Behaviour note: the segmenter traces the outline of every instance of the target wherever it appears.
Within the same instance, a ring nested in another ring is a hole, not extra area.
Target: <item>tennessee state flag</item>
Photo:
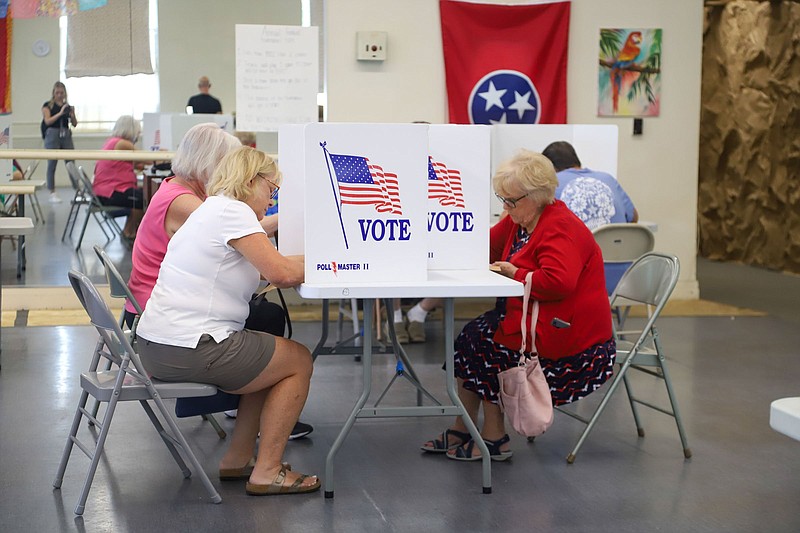
[[[449,108],[449,122],[459,124],[566,123],[567,111],[566,87],[570,1],[530,5],[507,5],[479,4],[448,0],[440,0],[440,9],[444,59]]]

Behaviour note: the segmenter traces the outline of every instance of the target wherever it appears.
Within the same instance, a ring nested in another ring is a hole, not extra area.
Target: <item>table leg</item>
[[[322,322],[321,326],[322,330],[319,342],[317,344],[312,352],[312,360],[315,360],[319,356],[327,341],[329,326],[329,300],[323,298],[322,303]]]
[[[445,298],[444,303],[445,327],[445,353],[446,387],[452,403],[462,412],[461,416],[472,437],[482,454],[482,469],[483,493],[488,494],[492,493],[491,480],[491,460],[488,448],[482,438],[478,429],[469,416],[458,395],[454,371],[454,298]]]
[[[26,259],[25,254],[25,235],[18,235],[17,262],[17,271],[16,276],[19,280],[22,276],[22,272],[25,268],[25,263]],[[25,217],[25,195],[19,194],[17,197],[17,217]]]
[[[359,413],[366,403],[371,391],[371,378],[372,336],[371,331],[374,300],[366,297],[363,304],[364,326],[365,335],[364,335],[362,363],[363,375],[363,389],[352,411],[339,434],[332,445],[326,459],[324,486],[324,498],[334,498],[334,474],[333,461],[335,456],[351,429]]]

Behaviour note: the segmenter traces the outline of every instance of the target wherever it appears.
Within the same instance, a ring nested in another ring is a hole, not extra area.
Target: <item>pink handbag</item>
[[[524,354],[526,345],[527,328],[526,320],[531,288],[531,277],[532,273],[528,273],[525,280],[522,321],[522,341],[519,364],[498,374],[500,386],[500,404],[514,430],[523,436],[532,437],[541,435],[552,425],[554,414],[551,394],[537,355],[535,343],[535,331],[539,308],[539,301],[534,301],[531,328],[531,351],[534,355],[528,360]]]

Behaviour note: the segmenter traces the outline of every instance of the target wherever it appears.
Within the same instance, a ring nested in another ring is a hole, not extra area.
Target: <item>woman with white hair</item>
[[[191,215],[171,239],[148,304],[140,320],[137,331],[140,355],[145,368],[156,378],[167,381],[190,381],[213,384],[225,391],[241,395],[231,445],[220,461],[219,478],[247,480],[246,493],[252,495],[294,494],[316,491],[321,486],[318,477],[297,473],[281,462],[287,439],[306,401],[313,367],[310,350],[295,341],[245,328],[251,294],[257,289],[261,276],[280,288],[296,286],[304,280],[303,256],[282,256],[273,245],[259,222],[278,191],[281,177],[275,162],[264,153],[249,147],[240,147],[224,157],[208,186],[209,197]],[[259,434],[258,452],[253,456]]]
[[[95,176],[93,182],[93,191],[103,205],[110,206],[117,206],[130,209],[123,232],[123,237],[133,241],[143,216],[143,190],[138,186],[133,161],[115,160],[99,160],[95,166]],[[102,150],[133,150],[141,132],[141,128],[139,122],[129,115],[123,115],[118,118],[112,131],[111,136],[103,145]]]

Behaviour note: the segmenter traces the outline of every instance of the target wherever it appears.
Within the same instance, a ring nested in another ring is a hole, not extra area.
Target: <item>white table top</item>
[[[415,282],[357,283],[303,284],[296,288],[301,297],[309,299],[370,298],[437,297],[482,297],[521,296],[523,292],[523,284],[488,270],[488,264],[486,270],[429,270],[427,281]]]
[[[0,217],[0,235],[24,235],[31,234],[34,229],[34,225],[32,219],[27,217]]]

